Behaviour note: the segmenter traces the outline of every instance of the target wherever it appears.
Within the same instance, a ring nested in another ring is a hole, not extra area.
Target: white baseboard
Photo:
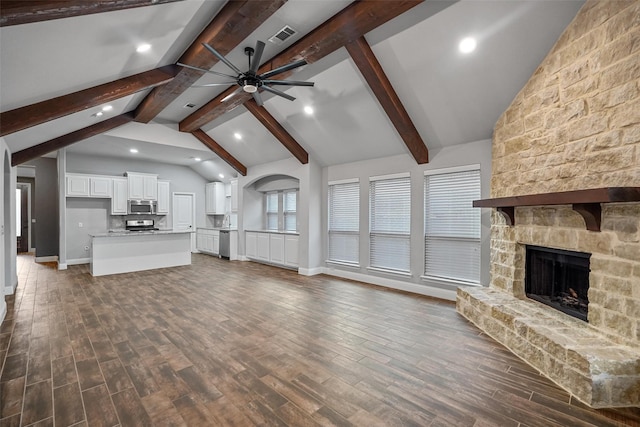
[[[317,267],[315,268],[309,268],[311,269],[305,268],[298,268],[298,273],[301,275],[308,276],[312,276],[320,274],[323,274],[325,269],[324,267]]]
[[[58,263],[58,270],[66,270],[68,268],[68,264],[64,263]]]
[[[420,285],[387,278],[372,276],[360,273],[334,269],[329,267],[324,267],[324,274],[330,275],[347,279],[355,280],[376,285],[390,288],[414,293],[437,298],[450,301],[456,301],[456,289],[442,289],[433,287],[426,285]]]
[[[7,307],[3,297],[2,301],[0,301],[0,322],[1,324],[4,320],[6,316],[7,312]]]
[[[58,256],[47,256],[43,257],[35,257],[35,262],[54,262],[58,261]]]
[[[59,264],[59,266],[61,265],[65,265],[65,270],[67,265],[77,265],[88,264],[91,262],[91,258],[81,258],[79,259],[75,259],[67,260],[67,263],[65,264]]]
[[[37,248],[31,248],[30,247],[29,252],[34,253],[35,253],[36,249]]]

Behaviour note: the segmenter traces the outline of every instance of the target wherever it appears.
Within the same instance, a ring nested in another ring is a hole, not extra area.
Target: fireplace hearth
[[[528,298],[535,300],[586,322],[588,313],[588,298],[590,263],[591,254],[537,246],[527,245],[526,250],[525,281],[525,293]]]

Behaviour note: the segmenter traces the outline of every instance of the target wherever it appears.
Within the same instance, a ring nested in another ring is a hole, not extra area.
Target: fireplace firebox
[[[590,262],[591,254],[527,245],[526,250],[525,281],[525,292],[528,297],[586,322],[588,311],[588,297]]]

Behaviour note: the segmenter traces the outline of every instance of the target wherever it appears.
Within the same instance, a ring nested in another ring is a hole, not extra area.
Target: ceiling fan
[[[202,87],[223,86],[235,84],[239,86],[234,92],[222,99],[222,103],[242,91],[251,94],[258,105],[262,106],[263,102],[259,92],[259,88],[292,101],[296,98],[289,95],[284,92],[272,87],[273,85],[296,86],[314,86],[314,82],[297,81],[289,80],[275,80],[270,78],[279,74],[299,67],[307,64],[306,60],[303,59],[292,62],[261,74],[257,74],[258,67],[265,47],[265,43],[261,41],[257,41],[255,49],[250,47],[245,47],[244,51],[248,58],[248,70],[243,72],[212,47],[206,43],[202,43],[204,47],[208,50],[228,67],[236,73],[236,76],[196,67],[181,63],[176,63],[180,66],[225,77],[233,79],[233,81],[200,85],[192,87]]]

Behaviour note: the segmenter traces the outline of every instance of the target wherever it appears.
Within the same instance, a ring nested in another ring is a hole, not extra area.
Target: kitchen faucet
[[[225,214],[223,218],[222,224],[222,228],[229,228],[230,226],[230,218],[229,214]]]

